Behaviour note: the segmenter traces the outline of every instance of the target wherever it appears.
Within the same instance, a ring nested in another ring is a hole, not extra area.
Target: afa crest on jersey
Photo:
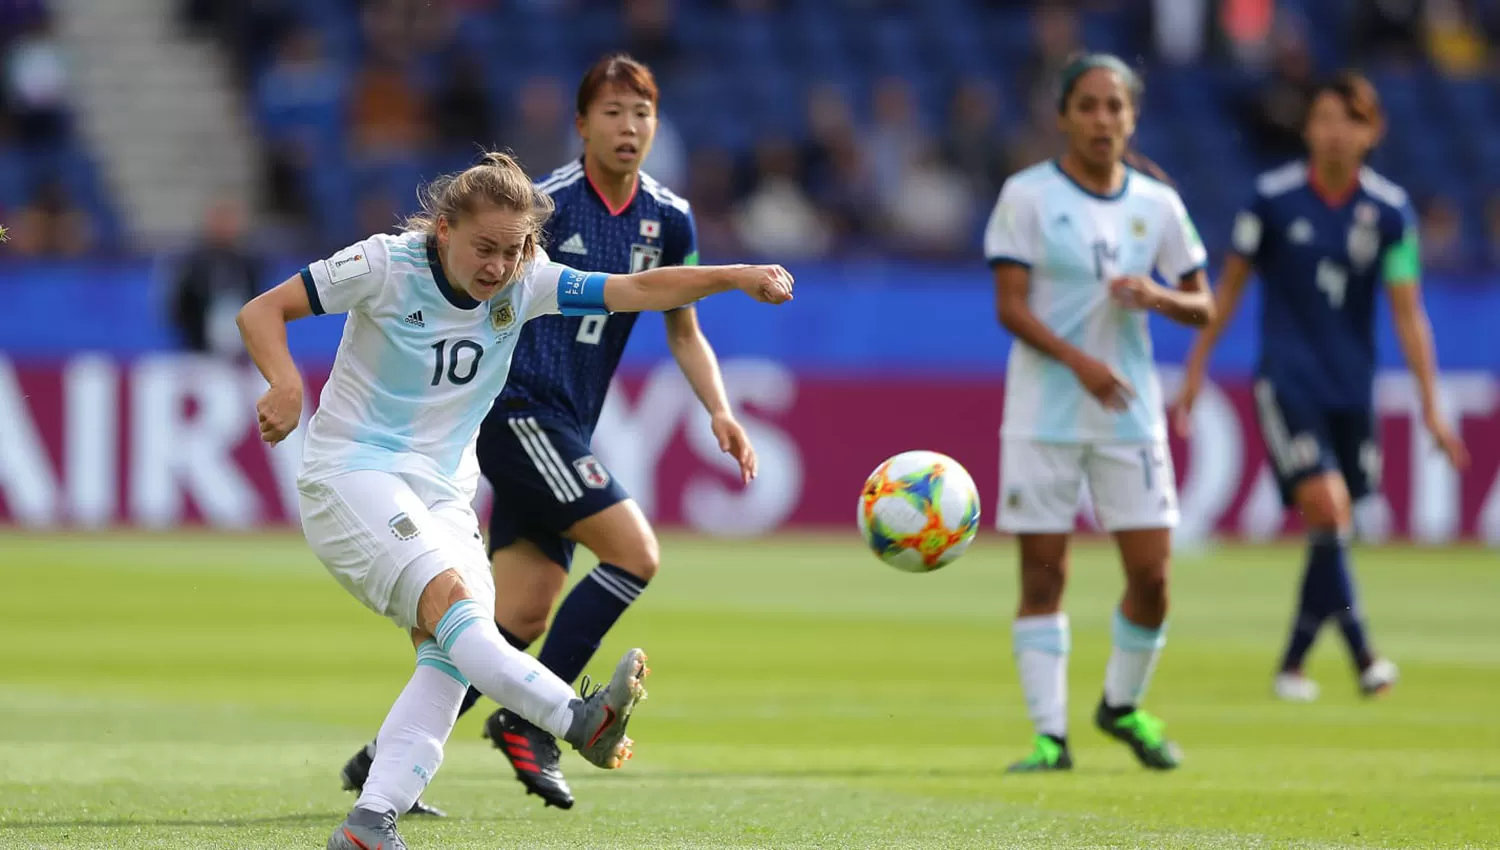
[[[573,465],[583,484],[591,489],[603,489],[610,483],[610,477],[608,471],[592,454],[574,460]]]
[[[516,317],[514,308],[510,301],[506,301],[492,307],[490,314],[490,322],[493,330],[497,332],[503,331],[513,325]]]

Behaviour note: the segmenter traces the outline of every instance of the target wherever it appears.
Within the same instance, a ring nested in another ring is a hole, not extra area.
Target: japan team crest
[[[512,325],[515,320],[515,312],[511,303],[507,301],[493,307],[490,313],[490,322],[493,330],[497,332],[502,331]]]
[[[610,477],[608,471],[592,454],[573,460],[573,465],[582,483],[591,489],[603,489],[610,483]]]

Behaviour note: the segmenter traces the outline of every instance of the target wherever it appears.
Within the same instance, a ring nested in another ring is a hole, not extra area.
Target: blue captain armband
[[[557,295],[559,310],[563,315],[576,316],[609,314],[605,303],[605,285],[608,275],[596,272],[583,272],[569,268],[562,271],[558,282]]]

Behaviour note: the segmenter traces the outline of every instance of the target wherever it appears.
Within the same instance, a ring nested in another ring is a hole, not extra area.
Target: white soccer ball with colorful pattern
[[[962,465],[944,454],[928,451],[908,451],[892,457],[875,469],[866,482],[859,501],[858,526],[866,544],[884,563],[906,572],[927,573],[953,562],[967,550],[977,534],[980,514],[979,496],[973,480]]]

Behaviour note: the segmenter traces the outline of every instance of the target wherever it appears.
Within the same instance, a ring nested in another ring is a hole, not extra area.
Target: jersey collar
[[[1102,194],[1089,189],[1082,185],[1063,169],[1060,159],[1053,159],[1052,164],[1057,172],[1079,191],[1095,199],[1106,201],[1116,201],[1125,195],[1130,183],[1133,169],[1126,165],[1124,177],[1119,188],[1112,193]]]
[[[587,167],[586,158],[580,160],[583,166],[584,176],[590,190],[605,208],[612,217],[617,217],[629,210],[640,191],[642,177],[641,172],[637,170],[635,182],[630,195],[622,205],[617,208],[612,207],[599,189]]]
[[[1336,193],[1329,189],[1319,182],[1316,171],[1309,162],[1306,166],[1307,184],[1315,196],[1331,209],[1338,209],[1344,207],[1357,193],[1361,187],[1358,172],[1343,193]]]
[[[432,277],[439,291],[450,304],[457,308],[465,310],[471,310],[479,307],[481,303],[466,294],[455,289],[449,283],[443,270],[437,250],[437,243],[435,238],[429,238],[426,244],[428,261]]]

